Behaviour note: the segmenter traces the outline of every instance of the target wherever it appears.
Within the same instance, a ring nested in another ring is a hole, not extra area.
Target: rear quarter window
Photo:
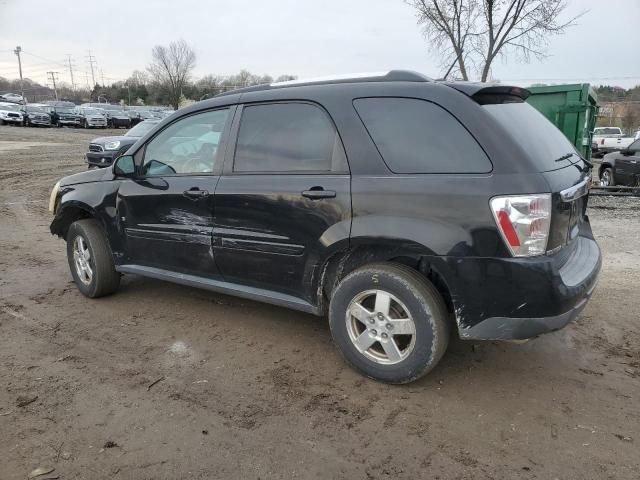
[[[360,98],[353,101],[356,110],[369,134],[391,172],[402,174],[457,173],[486,173],[492,171],[492,164],[482,148],[461,123],[445,109],[433,103],[423,100],[407,98]]]

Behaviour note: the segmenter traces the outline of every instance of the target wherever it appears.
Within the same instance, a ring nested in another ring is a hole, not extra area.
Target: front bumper
[[[29,122],[30,125],[43,126],[51,126],[51,121],[39,120],[30,119]]]
[[[451,259],[448,263],[450,279],[449,283],[461,339],[502,340],[524,340],[563,328],[580,314],[593,294],[602,263],[600,250],[593,236],[587,219],[580,227],[580,233],[571,243],[556,253],[530,258],[493,258]]]
[[[88,127],[105,127],[108,125],[107,124],[106,120],[88,120],[87,119],[86,124]]]
[[[1,118],[5,123],[22,124],[23,124],[23,119],[21,118],[9,117],[5,117],[7,118]]]
[[[60,125],[65,126],[81,126],[81,120],[77,119],[77,120],[64,119],[60,119],[58,122]]]
[[[86,161],[89,166],[105,167],[110,166],[118,155],[118,151],[114,150],[115,151],[91,152],[86,152],[85,157]]]

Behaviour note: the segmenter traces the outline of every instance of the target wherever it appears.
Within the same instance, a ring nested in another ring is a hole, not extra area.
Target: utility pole
[[[88,62],[90,66],[93,85],[92,83],[92,88],[94,88],[96,84],[95,78],[94,65],[95,64],[97,63],[94,56],[91,55],[91,51],[89,51],[88,60]]]
[[[58,100],[58,96],[57,92],[56,83],[58,72],[50,71],[46,73],[49,78],[49,75],[52,82],[55,96],[56,101]]]
[[[21,58],[20,53],[21,55],[21,47],[19,46],[18,45],[14,51],[18,58],[19,68],[19,73],[21,84],[21,96],[23,97],[23,101],[25,99],[24,96],[24,85],[22,71]],[[26,104],[26,99],[25,102]]]
[[[105,88],[104,73],[102,68],[101,67],[100,71],[102,82],[102,87]]]
[[[67,54],[68,67],[70,75],[71,80],[72,90],[74,90],[75,92],[76,87],[75,85],[73,71],[71,58],[71,54]]]

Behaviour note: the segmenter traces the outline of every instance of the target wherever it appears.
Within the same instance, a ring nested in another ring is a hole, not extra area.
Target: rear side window
[[[363,98],[354,100],[354,106],[388,167],[392,172],[404,174],[417,173],[485,173],[492,171],[492,164],[478,143],[456,118],[438,105],[423,100],[404,98]]]
[[[234,172],[279,172],[288,173],[293,172],[330,171],[334,149],[338,138],[335,128],[325,112],[315,105],[300,103],[278,103],[247,106],[243,107],[236,148],[234,164]]]

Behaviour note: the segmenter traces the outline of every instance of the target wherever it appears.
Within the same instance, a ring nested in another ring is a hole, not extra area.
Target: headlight
[[[112,142],[107,142],[104,147],[106,151],[107,150],[114,150],[118,149],[120,145],[120,141],[110,141]]]
[[[54,186],[51,193],[49,203],[49,212],[54,213],[55,206],[56,200],[60,185],[60,184],[59,180]]]

